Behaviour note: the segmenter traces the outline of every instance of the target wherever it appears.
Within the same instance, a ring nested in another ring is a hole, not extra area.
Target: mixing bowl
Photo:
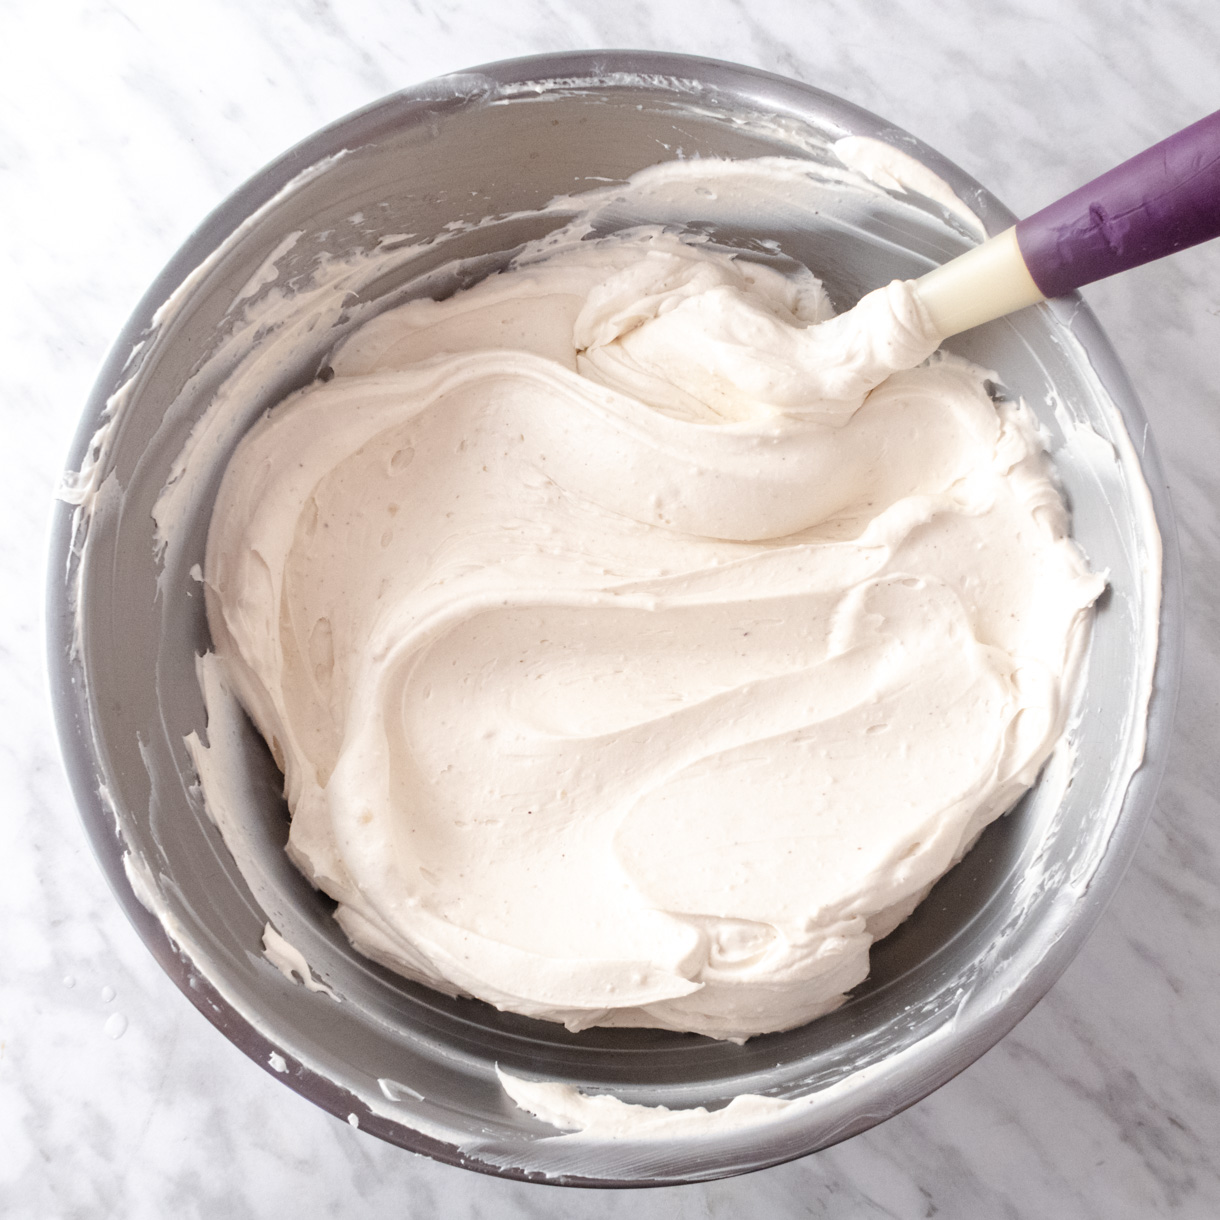
[[[600,52],[521,59],[442,78],[387,98],[316,134],[258,174],[208,218],[149,290],[107,360],[80,427],[53,533],[49,605],[50,664],[63,752],[86,827],[118,899],[161,965],[188,998],[249,1057],[320,1106],[380,1137],[446,1161],[513,1177],[589,1185],[667,1184],[745,1172],[820,1149],[896,1114],[960,1071],[1011,1029],[1062,972],[1113,893],[1149,813],[1170,730],[1179,628],[1175,552],[1164,483],[1143,414],[1109,344],[1078,297],[1050,303],[959,337],[949,346],[990,369],[1040,416],[1056,459],[1078,539],[1095,569],[1109,573],[1069,737],[1025,800],[995,824],[899,930],[873,949],[871,976],[839,1010],[804,1027],[735,1044],[653,1030],[593,1030],[577,1033],[416,986],[355,953],[331,917],[332,903],[307,883],[282,853],[288,826],[278,771],[249,723],[231,726],[239,764],[238,864],[207,813],[184,738],[209,733],[194,662],[210,646],[198,573],[216,483],[241,429],[214,427],[207,407],[258,354],[260,327],[296,326],[295,356],[261,372],[258,411],[316,377],[336,339],[369,313],[422,291],[440,295],[503,264],[520,245],[561,225],[572,210],[546,203],[672,158],[792,156],[833,167],[832,142],[847,134],[881,139],[931,169],[993,234],[1014,219],[992,196],[944,158],[877,117],[806,85],[731,64],[667,55]],[[750,232],[718,229],[711,214],[680,219],[756,257],[794,257],[821,275],[840,307],[894,276],[913,277],[978,239],[939,202],[897,189],[879,190],[853,219],[762,207]],[[644,1105],[720,1108],[741,1092],[807,1100],[776,1120],[692,1139],[604,1141],[562,1134],[515,1107],[498,1084],[495,1065],[523,1077],[561,1081]],[[261,952],[268,922],[302,953],[327,989],[309,990],[279,973]],[[331,282],[319,269],[374,266],[378,274]],[[172,486],[173,520],[167,524],[162,489]]]

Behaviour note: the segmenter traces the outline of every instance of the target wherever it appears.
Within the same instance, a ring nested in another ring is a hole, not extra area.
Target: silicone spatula
[[[943,338],[1220,235],[1220,114],[1219,110],[1134,157],[916,281],[916,291]]]

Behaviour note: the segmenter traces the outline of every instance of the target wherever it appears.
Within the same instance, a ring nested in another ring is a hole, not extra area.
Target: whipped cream
[[[213,512],[205,568],[209,625],[228,681],[283,767],[292,820],[288,851],[307,878],[338,901],[337,919],[361,952],[434,988],[569,1026],[652,1026],[736,1039],[795,1026],[831,1009],[867,975],[869,946],[900,923],[981,832],[1031,785],[1060,735],[1094,600],[1104,586],[1075,547],[1033,417],[1019,402],[992,402],[983,370],[941,354],[909,284],[890,284],[838,318],[812,274],[789,274],[656,227],[606,237],[538,242],[500,273],[443,301],[415,300],[368,321],[335,352],[326,378],[287,399],[251,428],[230,462]]]
[[[644,1106],[626,1102],[610,1094],[588,1095],[563,1082],[525,1080],[497,1068],[497,1077],[503,1089],[519,1108],[562,1130],[594,1140],[693,1139],[726,1134],[782,1118],[808,1106],[809,1098],[783,1099],[754,1094],[740,1094],[723,1107],[712,1111],[703,1106],[673,1109],[663,1106]]]

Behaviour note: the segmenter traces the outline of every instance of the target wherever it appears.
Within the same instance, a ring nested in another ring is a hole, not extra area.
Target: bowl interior
[[[253,728],[239,727],[234,798],[245,812],[240,869],[203,805],[183,738],[208,731],[194,658],[209,647],[201,587],[190,569],[202,561],[210,502],[240,429],[214,438],[169,547],[160,546],[152,513],[181,451],[258,327],[258,301],[291,286],[305,311],[325,260],[401,246],[404,256],[325,309],[289,364],[268,375],[259,410],[314,378],[337,338],[373,310],[424,291],[439,296],[483,274],[568,218],[562,209],[539,213],[547,202],[675,157],[799,156],[833,164],[825,142],[845,133],[879,136],[908,149],[938,171],[996,232],[1011,219],[993,199],[942,159],[877,119],[807,87],[726,66],[666,59],[664,72],[627,79],[604,69],[596,80],[586,65],[500,66],[393,97],[321,134],[259,176],[209,220],[150,293],[125,340],[147,327],[147,342],[123,371],[113,361],[82,429],[81,451],[113,389],[127,385],[112,422],[79,576],[79,656],[69,658],[71,521],[63,511],[51,605],[64,740],[86,820],[120,895],[176,982],[240,1045],[266,1065],[270,1048],[287,1058],[289,1083],[328,1108],[398,1143],[479,1168],[587,1182],[679,1181],[755,1168],[813,1150],[893,1114],[968,1064],[1016,1022],[1063,968],[1121,871],[1152,795],[1127,788],[1142,747],[1142,705],[1154,664],[1159,584],[1147,578],[1157,532],[1128,436],[1144,421],[1088,311],[1040,307],[960,337],[949,346],[990,369],[1037,412],[1056,451],[1078,541],[1111,585],[1099,609],[1070,752],[1060,751],[1030,795],[996,824],[897,931],[873,949],[871,976],[838,1011],[798,1029],[736,1045],[658,1031],[592,1030],[580,1033],[431,992],[355,954],[331,916],[333,903],[307,883],[282,853],[289,825],[278,772]],[[637,201],[606,223],[682,222],[759,258],[790,257],[814,269],[841,307],[890,278],[913,276],[963,250],[969,241],[931,202],[881,193],[851,218],[778,207],[745,227]],[[648,1104],[719,1107],[740,1092],[826,1097],[795,1120],[694,1145],[638,1148],[630,1156],[568,1141],[515,1107],[495,1081],[495,1065]],[[269,920],[343,998],[341,1003],[287,981],[262,957],[262,933]],[[248,292],[255,275],[298,230],[267,288]],[[205,267],[153,324],[152,315],[197,263]],[[138,862],[140,906],[121,864],[126,853]],[[571,78],[563,89],[522,86],[530,77]],[[302,168],[325,166],[279,191]]]

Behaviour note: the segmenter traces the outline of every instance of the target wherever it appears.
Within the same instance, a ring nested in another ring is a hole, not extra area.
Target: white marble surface
[[[929,1099],[879,1128],[825,1153],[744,1179],[652,1192],[570,1192],[479,1177],[388,1147],[317,1110],[246,1060],[175,991],[129,928],[90,855],[59,765],[44,689],[41,632],[44,531],[52,488],[96,367],[141,292],[203,214],[272,156],[322,124],[395,88],[481,61],[548,50],[636,45],[734,59],[804,79],[884,114],[953,158],[1023,213],[1216,107],[1220,12],[1206,0],[1113,4],[1090,0],[852,2],[848,0],[678,0],[609,4],[602,0],[112,0],[9,0],[0,6],[0,497],[0,1204],[5,1217],[556,1217],[1125,1217],[1220,1216],[1220,750],[1216,745],[1220,682],[1220,246],[1188,252],[1087,292],[1146,402],[1180,517],[1187,603],[1186,664],[1177,727],[1158,809],[1129,875],[1085,950],[1042,1004],[1001,1045]]]

